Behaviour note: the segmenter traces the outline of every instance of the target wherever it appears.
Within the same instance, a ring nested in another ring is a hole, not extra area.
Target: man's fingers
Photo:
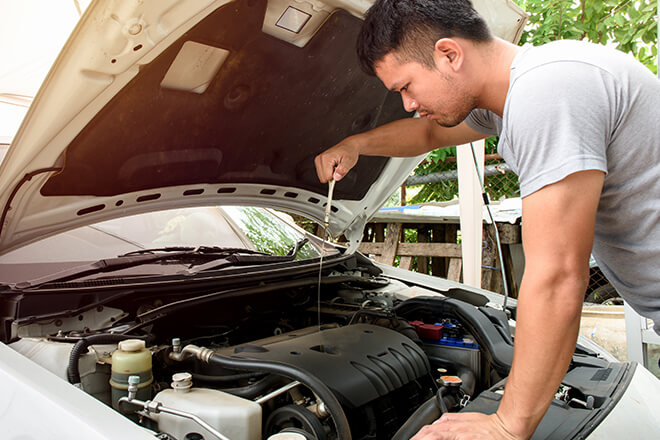
[[[321,183],[326,183],[331,180],[339,181],[356,165],[359,155],[359,150],[354,142],[348,140],[349,138],[316,156],[314,160],[318,177]]]
[[[444,431],[439,429],[433,425],[427,425],[422,428],[417,434],[409,440],[451,440],[455,439],[454,433]]]
[[[330,165],[326,158],[324,153],[316,156],[314,161],[318,177],[321,183],[326,183],[333,178],[332,177],[334,165]]]
[[[453,421],[457,419],[461,420],[465,420],[469,418],[471,413],[444,413],[439,419],[434,422],[434,424],[448,422]]]
[[[339,181],[348,173],[349,169],[342,164],[342,158],[330,154],[322,153],[315,158],[315,164],[318,177],[321,183],[326,183],[331,180]]]
[[[340,164],[341,165],[337,165],[334,169],[333,175],[332,176],[335,181],[338,181],[342,179],[348,172],[348,171],[344,166]]]

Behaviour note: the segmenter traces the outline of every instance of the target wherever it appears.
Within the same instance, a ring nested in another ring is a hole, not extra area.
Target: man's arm
[[[360,155],[400,157],[413,157],[438,148],[458,145],[484,138],[485,135],[477,132],[472,129],[464,122],[454,127],[443,127],[427,119],[415,118],[407,118],[384,125],[363,133],[349,137],[315,157],[315,164],[318,176],[322,183],[327,182],[333,178],[339,181],[356,163]]]
[[[523,241],[526,263],[518,304],[513,366],[498,413],[506,425],[514,432],[529,437],[545,413],[565,374],[575,349],[584,295],[588,282],[588,263],[593,243],[596,213],[604,178],[603,171],[578,172],[523,199]]]
[[[523,199],[523,242],[526,264],[518,301],[513,364],[497,414],[490,416],[466,413],[445,415],[436,424],[425,427],[412,440],[433,439],[492,438],[529,438],[545,413],[565,374],[574,350],[578,333],[581,309],[588,280],[588,261],[592,247],[596,213],[605,174],[600,171],[582,171],[570,175],[559,182],[547,186]]]

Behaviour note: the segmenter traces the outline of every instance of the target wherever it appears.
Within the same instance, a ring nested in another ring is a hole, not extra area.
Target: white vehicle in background
[[[282,210],[323,222],[328,187],[317,182],[313,156],[347,136],[405,116],[398,97],[359,71],[353,44],[369,2],[348,0],[307,1],[267,0],[165,0],[140,2],[109,0],[92,2],[45,81],[0,168],[0,425],[5,438],[155,439],[405,439],[446,411],[495,412],[511,366],[516,312],[515,300],[503,311],[501,296],[449,281],[381,265],[357,252],[364,224],[420,160],[362,157],[352,173],[336,185],[329,231],[332,236],[345,235],[345,247],[324,241],[298,228]],[[660,438],[660,381],[635,363],[621,363],[581,337],[569,369],[533,439]],[[475,2],[497,33],[513,40],[525,20],[516,6],[505,0]]]

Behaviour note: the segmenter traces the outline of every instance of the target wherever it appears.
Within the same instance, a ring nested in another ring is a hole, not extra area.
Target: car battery
[[[473,371],[477,377],[481,377],[481,357],[479,346],[474,339],[470,335],[465,333],[460,323],[449,319],[430,324],[419,321],[411,321],[410,323],[415,329],[419,337],[424,344],[424,349],[427,354],[432,357],[437,357],[466,367]]]

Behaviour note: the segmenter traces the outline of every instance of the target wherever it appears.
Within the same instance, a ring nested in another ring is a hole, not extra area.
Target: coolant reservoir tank
[[[192,386],[190,373],[178,373],[173,376],[172,389],[163,390],[156,395],[153,400],[162,404],[163,406],[196,415],[224,435],[232,440],[261,440],[262,410],[258,403],[217,390],[204,388],[196,388]],[[200,434],[206,439],[212,439],[216,437],[194,421],[189,419],[162,412],[151,417],[157,422],[159,431],[167,433],[178,439],[184,439],[188,434],[195,433]]]
[[[118,409],[118,400],[122,397],[128,395],[128,376],[139,376],[140,380],[138,386],[138,390],[136,398],[140,400],[148,400],[151,395],[151,383],[153,382],[152,369],[152,359],[151,352],[147,349],[144,341],[137,339],[130,339],[119,342],[118,349],[113,352],[110,384],[112,389],[112,404],[115,409]]]
[[[283,431],[270,436],[269,436],[267,440],[313,440],[317,438],[311,434],[297,428],[287,428]]]

